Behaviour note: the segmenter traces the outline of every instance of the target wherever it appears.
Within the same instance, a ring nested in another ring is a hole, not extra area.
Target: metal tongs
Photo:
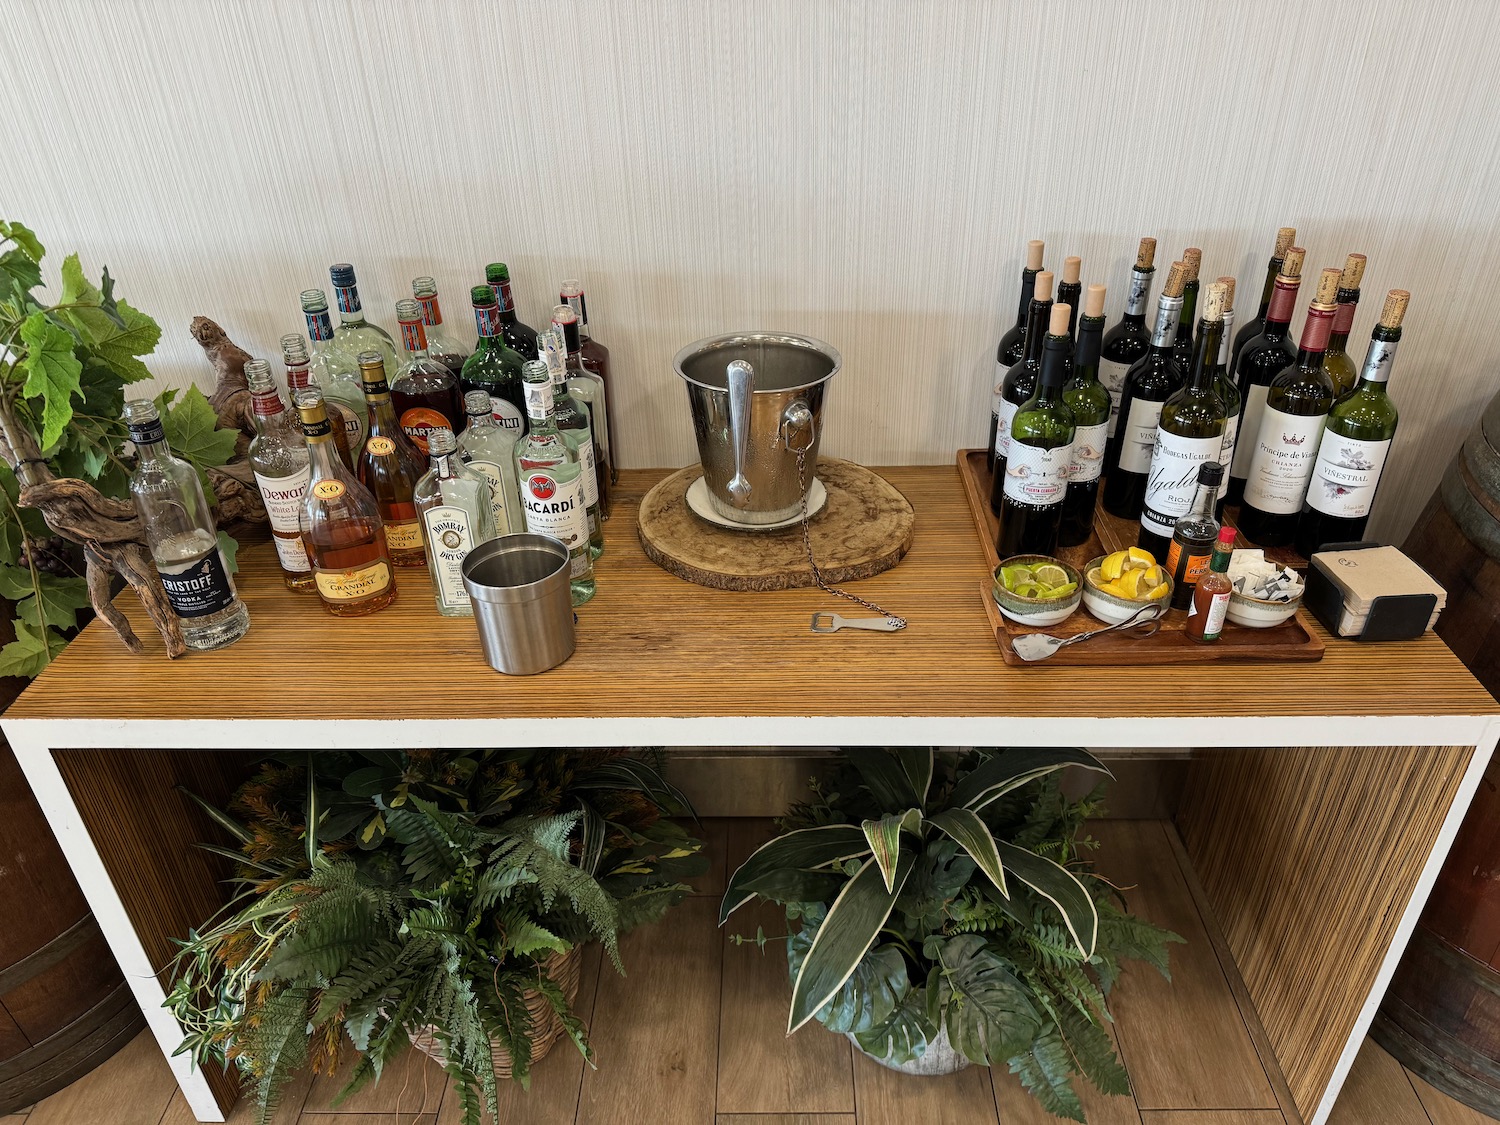
[[[1130,617],[1117,624],[1063,638],[1045,634],[1027,634],[1013,638],[1012,650],[1025,661],[1032,662],[1046,659],[1062,648],[1114,630],[1125,629],[1140,629],[1137,637],[1148,637],[1159,629],[1167,607],[1159,602],[1145,605]]]
[[[906,627],[906,622],[902,619],[889,616],[877,618],[846,618],[834,613],[814,613],[811,620],[811,631],[818,633],[832,633],[844,628],[853,628],[884,632],[894,632]]]

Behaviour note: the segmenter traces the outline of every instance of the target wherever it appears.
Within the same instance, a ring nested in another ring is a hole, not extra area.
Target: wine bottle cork
[[[1390,329],[1395,329],[1400,327],[1409,303],[1410,295],[1409,291],[1394,289],[1387,293],[1379,321],[1380,326]]]
[[[1044,244],[1043,240],[1031,240],[1027,244],[1026,270],[1037,271],[1041,270],[1043,262]]]
[[[1053,297],[1053,286],[1054,276],[1051,271],[1043,271],[1037,274],[1035,281],[1034,300],[1039,301],[1050,301]]]
[[[1065,303],[1060,302],[1053,305],[1050,315],[1049,334],[1055,336],[1068,336],[1068,325],[1072,312],[1071,306]]]
[[[1070,256],[1065,258],[1062,280],[1068,284],[1077,284],[1080,278],[1081,268],[1081,256]]]
[[[1217,281],[1209,284],[1202,311],[1202,319],[1211,322],[1222,321],[1225,304],[1226,287],[1223,283]]]
[[[1186,266],[1184,262],[1178,261],[1173,263],[1166,282],[1163,288],[1163,296],[1174,298],[1181,297],[1186,278]]]
[[[1292,227],[1281,227],[1278,232],[1273,256],[1279,259],[1285,259],[1289,249],[1291,249],[1296,237],[1296,229]]]
[[[1281,277],[1287,279],[1296,279],[1300,278],[1306,252],[1304,248],[1292,246],[1288,249],[1283,257],[1283,263],[1279,273]]]
[[[1182,260],[1187,268],[1186,281],[1193,281],[1198,279],[1201,264],[1202,250],[1196,247],[1189,247],[1184,250]]]
[[[1235,278],[1227,276],[1216,278],[1216,283],[1225,286],[1224,310],[1226,313],[1230,311],[1234,308],[1234,297],[1237,283]]]
[[[1313,303],[1319,305],[1329,307],[1335,307],[1337,303],[1337,293],[1340,286],[1340,279],[1343,271],[1337,267],[1327,267],[1322,269]]]
[[[1349,290],[1359,290],[1367,261],[1365,254],[1351,253],[1347,256],[1340,280],[1340,289]]]
[[[1083,315],[1090,317],[1103,317],[1106,294],[1106,286],[1099,284],[1092,284],[1087,287],[1085,299]]]
[[[1136,265],[1135,269],[1142,270],[1153,268],[1156,245],[1156,238],[1146,237],[1140,240]]]

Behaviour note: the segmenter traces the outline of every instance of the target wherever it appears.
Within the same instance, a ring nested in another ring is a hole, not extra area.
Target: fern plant
[[[1104,1025],[1110,1018],[1107,1001],[1125,959],[1142,960],[1168,974],[1167,944],[1183,939],[1128,914],[1119,891],[1093,871],[1085,823],[1099,808],[1097,792],[1077,801],[1066,797],[1056,773],[1068,765],[1107,774],[1105,767],[1085,751],[1021,749],[938,756],[932,749],[845,749],[844,763],[827,785],[813,781],[813,799],[794,806],[780,824],[786,831],[753,853],[730,879],[721,909],[721,925],[739,907],[756,898],[782,904],[796,929],[786,940],[793,984],[788,1033],[815,1019],[882,1061],[903,1065],[919,1058],[942,1033],[954,1049],[977,1065],[1005,1064],[1049,1113],[1081,1122],[1086,1120],[1073,1081],[1080,1075],[1106,1093],[1128,1093],[1129,1085]]]

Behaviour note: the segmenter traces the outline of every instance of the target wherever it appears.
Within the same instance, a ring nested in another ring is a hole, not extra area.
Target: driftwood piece
[[[204,350],[215,372],[217,386],[207,398],[218,416],[220,428],[238,430],[241,436],[235,457],[242,457],[255,430],[251,408],[251,399],[243,366],[252,356],[232,341],[218,324],[207,317],[196,316],[191,323],[191,333]]]

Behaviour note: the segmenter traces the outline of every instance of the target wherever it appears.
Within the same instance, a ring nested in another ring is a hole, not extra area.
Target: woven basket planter
[[[561,1020],[543,995],[539,991],[529,990],[523,995],[532,1026],[530,1063],[534,1064],[543,1058],[565,1030]],[[543,963],[546,973],[560,987],[570,1007],[576,997],[581,973],[581,950],[576,946],[564,953],[552,953]],[[446,1055],[433,1027],[414,1029],[411,1034],[412,1045],[440,1064],[446,1066]],[[513,1060],[509,1050],[492,1040],[491,1045],[494,1068],[497,1079],[503,1081],[512,1077]]]

